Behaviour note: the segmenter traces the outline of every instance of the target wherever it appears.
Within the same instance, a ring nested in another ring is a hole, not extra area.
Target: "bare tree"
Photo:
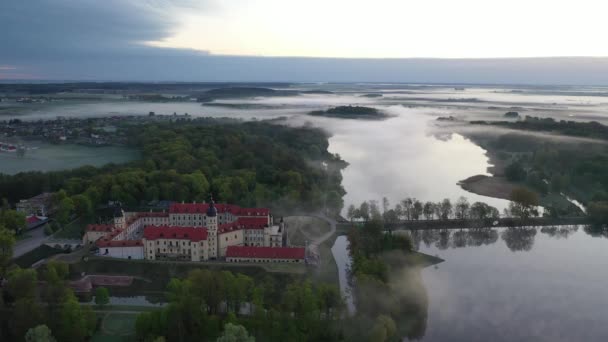
[[[455,204],[454,208],[455,216],[458,219],[464,219],[468,218],[470,205],[468,201],[464,196],[459,197],[459,198]]]

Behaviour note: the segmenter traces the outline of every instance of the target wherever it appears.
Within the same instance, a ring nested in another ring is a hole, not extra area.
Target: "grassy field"
[[[91,274],[129,275],[144,279],[149,283],[148,290],[164,290],[171,278],[185,278],[191,270],[198,269],[226,270],[247,275],[257,280],[261,280],[267,276],[271,276],[280,283],[285,283],[302,278],[306,273],[306,267],[302,265],[280,264],[238,264],[219,262],[173,262],[115,259],[100,257],[89,257],[87,261],[82,260],[70,265],[70,272],[73,278],[78,278],[82,271]]]
[[[54,238],[69,239],[81,239],[85,228],[88,223],[83,220],[79,218],[66,225],[56,232],[53,236]]]
[[[22,255],[14,260],[15,264],[16,264],[22,268],[29,268],[33,264],[40,260],[47,258],[54,255],[62,253],[62,251],[45,245],[42,245]]]
[[[96,342],[125,341],[135,341],[135,324],[137,317],[137,313],[100,313],[102,321],[99,329],[90,341]]]

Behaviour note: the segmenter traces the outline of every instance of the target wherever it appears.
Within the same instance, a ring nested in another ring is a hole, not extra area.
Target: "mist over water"
[[[460,135],[436,136],[429,133],[429,122],[432,118],[422,110],[406,108],[402,106],[390,106],[385,111],[396,116],[387,120],[369,122],[357,120],[326,120],[322,124],[334,134],[330,140],[330,151],[339,155],[350,164],[343,172],[343,183],[346,190],[345,204],[359,204],[364,201],[372,199],[381,200],[384,195],[394,204],[407,197],[414,197],[423,201],[438,201],[444,198],[456,199],[460,196],[467,196],[471,202],[483,201],[500,209],[507,206],[507,201],[480,196],[464,191],[456,182],[476,174],[487,174],[488,160],[483,149]]]

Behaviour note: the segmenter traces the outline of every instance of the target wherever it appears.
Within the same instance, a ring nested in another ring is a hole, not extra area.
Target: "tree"
[[[377,220],[381,221],[382,219],[382,215],[378,206],[378,204],[376,200],[370,200],[369,203],[369,207],[370,215],[372,220]]]
[[[525,180],[527,175],[526,172],[520,162],[514,162],[510,164],[505,168],[505,174],[506,178],[510,181],[517,182]]]
[[[355,212],[356,210],[354,205],[352,204],[348,206],[346,217],[347,215],[348,220],[352,222],[354,217],[355,217]]]
[[[7,229],[12,231],[16,234],[19,234],[26,229],[27,225],[25,216],[23,213],[12,210],[2,210],[0,213],[0,226],[4,226]]]
[[[70,219],[71,214],[74,209],[74,204],[72,199],[70,198],[64,198],[59,202],[55,216],[57,221],[61,224],[64,225],[68,223]]]
[[[370,217],[370,209],[369,204],[365,201],[362,203],[361,204],[359,210],[360,216],[366,221],[368,221]]]
[[[371,331],[370,341],[375,342],[383,342],[391,339],[395,334],[397,330],[396,325],[393,319],[389,316],[381,315],[376,318],[375,324]]]
[[[598,202],[591,202],[588,204],[587,211],[588,215],[592,222],[596,225],[604,225],[608,224],[608,202],[604,201]]]
[[[518,217],[522,219],[526,219],[530,217],[537,216],[538,212],[536,208],[539,204],[539,200],[538,195],[534,192],[522,187],[519,187],[513,190],[510,197],[511,201],[509,205],[509,209],[512,216]]]
[[[25,335],[29,329],[33,328],[40,324],[42,324],[44,319],[42,310],[39,303],[37,302],[35,298],[19,298],[14,303],[14,308],[10,317],[10,322],[9,326],[14,337],[21,337]]]
[[[13,256],[13,249],[16,241],[14,237],[14,232],[6,229],[0,224],[0,278],[4,277],[8,264]]]
[[[220,342],[255,342],[255,338],[249,335],[245,327],[231,323],[227,323],[224,327],[224,331],[220,337],[215,341]]]
[[[383,211],[382,213],[385,220],[386,220],[386,214],[388,211],[390,207],[390,205],[389,201],[387,197],[383,197],[382,200],[382,205]]]
[[[469,208],[470,206],[468,201],[465,197],[461,196],[457,201],[454,208],[455,208],[455,215],[457,219],[465,219],[468,217],[469,213]]]
[[[423,214],[426,220],[430,220],[433,218],[434,212],[434,203],[430,202],[426,202],[423,207]]]
[[[453,211],[453,208],[450,200],[446,198],[440,204],[440,215],[441,219],[445,220],[449,219],[452,215]]]
[[[474,202],[471,206],[469,211],[470,215],[471,218],[477,220],[485,220],[489,215],[489,207],[486,203],[480,202]]]
[[[104,287],[99,287],[96,289],[95,296],[95,302],[98,306],[102,307],[108,304],[109,302],[109,297],[110,297],[108,289]]]
[[[421,215],[423,214],[423,203],[416,199],[414,199],[412,210],[412,218],[415,220],[419,220]]]
[[[32,269],[24,269],[16,268],[8,271],[8,282],[6,286],[7,291],[12,297],[17,299],[24,298],[29,298],[33,299],[36,296],[37,280],[38,282],[36,270]]]
[[[68,292],[63,301],[58,311],[56,319],[56,325],[53,329],[59,341],[81,341],[86,339],[86,337],[91,336],[94,331],[96,320],[95,315],[89,306],[81,306],[72,292]]]
[[[25,342],[54,342],[56,341],[52,334],[50,329],[45,325],[39,325],[35,327],[28,330],[25,336]]]
[[[80,194],[72,197],[72,201],[74,206],[74,210],[76,215],[84,217],[88,217],[92,215],[93,213],[93,207],[91,201],[86,195]]]
[[[405,199],[401,201],[401,205],[403,209],[403,213],[405,217],[406,220],[411,220],[412,218],[413,204],[414,203],[413,199],[408,197],[408,198]]]

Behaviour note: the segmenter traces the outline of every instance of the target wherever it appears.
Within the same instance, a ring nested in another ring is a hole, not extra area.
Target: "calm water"
[[[349,282],[349,273],[351,262],[348,252],[348,248],[349,242],[347,236],[342,235],[337,237],[331,249],[334,258],[338,267],[339,285],[342,294],[346,301],[348,313],[352,315],[356,312],[353,299],[351,292],[351,286]]]
[[[111,146],[103,147],[92,147],[76,145],[55,145],[37,142],[27,142],[25,146],[38,148],[34,150],[28,150],[24,156],[20,157],[13,153],[0,152],[0,173],[13,174],[25,171],[52,171],[75,168],[86,165],[101,166],[110,163],[124,163],[139,158],[140,153],[133,149],[122,147],[115,147]]]
[[[420,236],[420,251],[443,258],[445,262],[422,271],[429,299],[428,320],[424,341],[606,341],[608,337],[608,298],[606,291],[608,276],[606,265],[608,258],[608,239],[589,236],[582,227],[569,227],[560,229],[499,229],[487,234],[475,234],[452,231],[447,237],[435,232]]]

